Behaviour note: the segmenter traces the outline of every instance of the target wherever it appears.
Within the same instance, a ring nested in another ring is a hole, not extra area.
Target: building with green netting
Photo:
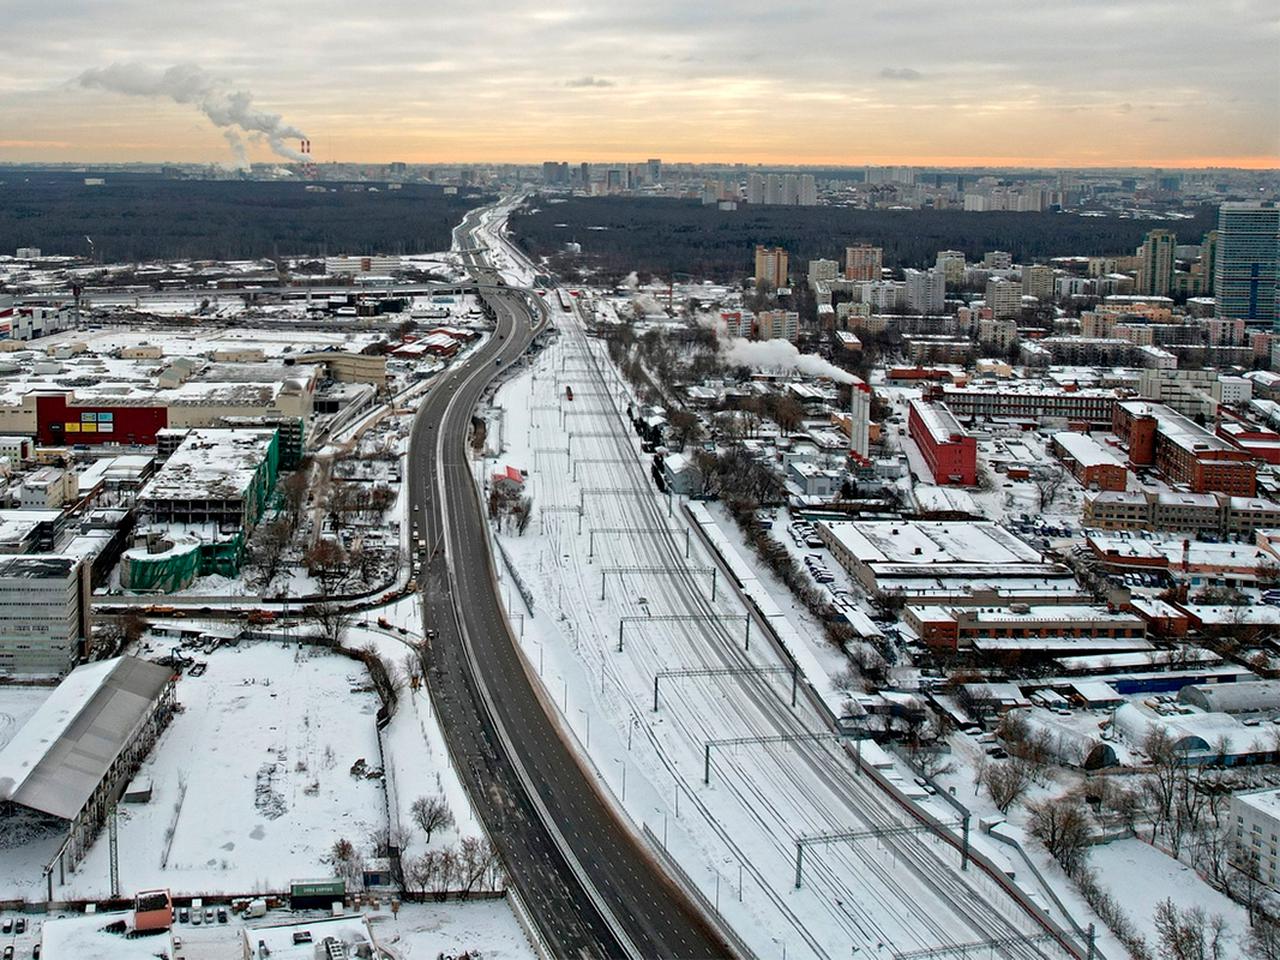
[[[137,592],[169,592],[186,588],[196,577],[212,574],[236,576],[243,560],[247,538],[265,510],[276,484],[280,463],[279,431],[272,428],[192,430],[142,491],[138,502],[145,524],[134,547],[124,553],[121,571],[121,585]]]

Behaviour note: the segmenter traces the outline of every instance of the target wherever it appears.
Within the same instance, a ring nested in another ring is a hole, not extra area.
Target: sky
[[[237,147],[209,115],[227,121],[227,104],[278,117],[278,147],[305,132],[316,161],[404,162],[639,160],[818,165],[1280,166],[1280,5],[1273,0],[1029,0],[978,6],[940,0],[736,0],[596,0],[580,3],[307,0],[57,0],[51,4],[0,0],[6,54],[0,60],[0,161],[235,161]],[[173,68],[204,83],[185,103],[80,80],[85,70],[152,79]],[[249,159],[272,158],[270,141],[231,124]]]

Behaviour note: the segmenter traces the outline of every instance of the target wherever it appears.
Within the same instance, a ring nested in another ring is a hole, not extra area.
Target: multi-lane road
[[[430,631],[428,680],[458,771],[501,854],[511,880],[552,954],[566,957],[707,957],[728,955],[728,948],[617,816],[572,751],[519,652],[505,616],[496,583],[486,521],[475,485],[466,443],[473,410],[493,377],[527,350],[541,321],[539,306],[521,291],[495,291],[487,297],[496,314],[495,336],[433,389],[418,411],[411,438],[409,472],[413,542],[426,544],[420,572],[425,628]],[[458,231],[468,265],[485,270],[471,242],[481,223],[481,214],[473,211]]]

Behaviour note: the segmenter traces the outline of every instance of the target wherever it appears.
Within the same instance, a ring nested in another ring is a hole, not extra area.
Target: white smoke
[[[244,143],[240,135],[235,129],[227,128],[222,134],[232,150],[235,158],[231,165],[233,169],[244,171],[250,170],[251,166]]]
[[[826,377],[840,383],[852,383],[855,379],[852,375],[815,354],[802,354],[794,344],[782,339],[751,341],[745,339],[722,337],[720,341],[721,352],[728,363],[748,367],[765,372],[779,372],[796,371],[813,376]]]
[[[262,111],[254,108],[252,93],[233,89],[228,81],[214,76],[194,64],[180,64],[161,70],[137,63],[115,63],[105,67],[88,69],[77,78],[80,85],[140,97],[167,97],[178,103],[195,105],[215,126],[222,127],[240,168],[247,168],[248,162],[240,132],[247,134],[253,139],[264,139],[277,155],[296,162],[305,162],[309,157],[287,144],[285,140],[306,139],[302,131],[284,122],[280,115]]]

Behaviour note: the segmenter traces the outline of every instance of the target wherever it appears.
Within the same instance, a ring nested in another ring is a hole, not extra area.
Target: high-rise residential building
[[[869,434],[871,402],[872,396],[871,388],[860,378],[855,378],[851,388],[850,453],[855,459],[864,464],[869,463]]]
[[[904,271],[907,306],[911,312],[929,315],[939,314],[943,311],[945,295],[945,274],[935,268],[927,270],[907,268]]]
[[[1004,279],[993,278],[987,281],[985,299],[987,308],[991,310],[994,318],[1016,317],[1021,313],[1022,301],[1022,294],[1021,285]]]
[[[759,205],[764,203],[765,181],[764,175],[759,173],[752,173],[748,175],[746,187],[746,199],[749,204]]]
[[[1255,325],[1269,325],[1280,328],[1280,315],[1277,310],[1277,297],[1280,287],[1280,209],[1274,201],[1223,203],[1219,210],[1218,235],[1214,290],[1217,316],[1243,319]]]
[[[784,339],[794,343],[798,338],[798,328],[799,320],[798,313],[793,311],[777,310],[758,312],[755,319],[755,338],[761,340]]]
[[[790,173],[783,176],[782,204],[787,205],[798,205],[799,199],[799,177],[795,174]]]
[[[801,206],[813,206],[817,205],[817,190],[815,177],[810,174],[802,174],[799,178],[799,189],[798,204]]]
[[[788,253],[784,248],[757,245],[755,249],[755,275],[757,286],[764,288],[775,288],[787,286],[788,270]]]
[[[567,162],[561,162],[547,161],[542,164],[542,176],[543,182],[549,185],[567,185],[569,181],[569,166]]]
[[[834,280],[838,278],[839,264],[836,260],[818,259],[809,261],[807,277],[809,282]]]
[[[1208,294],[1212,294],[1215,288],[1215,284],[1219,236],[1217,230],[1212,230],[1204,235],[1201,246],[1200,263],[1204,291]]]
[[[943,272],[946,283],[950,286],[960,286],[965,280],[966,259],[964,253],[960,251],[951,250],[939,251],[936,257],[936,268]]]
[[[1176,236],[1172,230],[1156,229],[1147,234],[1139,253],[1140,262],[1135,288],[1137,293],[1146,295],[1169,296],[1173,286],[1176,259],[1175,250],[1177,243]]]
[[[883,252],[881,248],[863,244],[846,247],[846,259],[845,278],[850,280],[865,281],[877,281],[881,279],[883,263]]]
[[[984,252],[983,263],[984,268],[999,270],[1007,270],[1012,268],[1012,256],[1009,252],[1003,251],[996,250]]]
[[[1021,279],[1022,294],[1035,297],[1041,301],[1053,299],[1054,291],[1055,276],[1053,268],[1047,265],[1037,264],[1023,267]]]
[[[784,184],[783,177],[778,174],[768,174],[765,179],[764,203],[767,205],[781,205],[784,201]]]
[[[661,183],[662,166],[662,162],[660,158],[649,158],[647,161],[647,176],[649,184],[656,184]]]

